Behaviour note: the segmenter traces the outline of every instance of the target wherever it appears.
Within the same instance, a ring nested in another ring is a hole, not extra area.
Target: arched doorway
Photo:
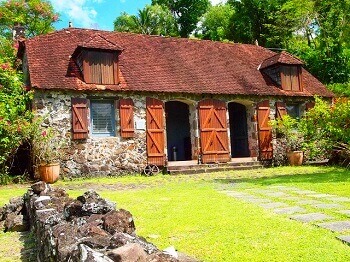
[[[185,103],[178,101],[170,101],[165,103],[166,121],[167,147],[168,161],[184,161],[192,159],[191,152],[191,137],[190,133],[189,110],[189,106]]]
[[[231,151],[231,158],[244,157],[249,157],[250,155],[249,151],[248,138],[247,118],[247,114],[246,107],[238,103],[232,102],[228,104],[229,117],[230,129]]]

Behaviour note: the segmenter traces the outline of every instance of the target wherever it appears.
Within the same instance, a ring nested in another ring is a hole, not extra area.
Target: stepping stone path
[[[350,217],[350,210],[340,210],[342,211],[338,211],[338,213],[343,214],[349,217]]]
[[[328,229],[334,232],[341,232],[345,231],[350,230],[350,221],[340,221],[338,222],[332,222],[317,224],[318,226],[323,228]]]
[[[328,194],[311,194],[307,195],[307,196],[315,198],[323,198],[332,197],[336,197],[336,196]]]
[[[317,191],[306,190],[299,188],[280,185],[275,185],[262,188],[240,188],[233,191],[222,191],[222,193],[264,209],[268,212],[272,212],[278,215],[288,216],[290,219],[305,223],[313,224],[317,226],[334,232],[338,232],[344,234],[336,238],[350,246],[350,221],[342,219],[340,215],[344,215],[350,217],[350,197],[344,197],[316,192]]]
[[[328,199],[335,202],[350,202],[350,198],[344,197],[332,197]]]
[[[272,202],[268,203],[260,204],[259,206],[265,209],[270,209],[282,207],[286,207],[287,205],[286,203],[278,202]]]
[[[333,217],[326,215],[322,213],[306,213],[308,214],[294,215],[289,218],[302,222],[309,222],[320,221],[327,220],[333,218]]]
[[[273,212],[277,214],[289,214],[302,213],[306,212],[306,209],[302,208],[298,206],[293,206],[295,207],[289,207],[279,208],[273,209]]]
[[[323,202],[316,200],[300,200],[302,201],[298,201],[297,204],[304,205],[311,205],[318,204],[322,204]]]
[[[341,236],[337,237],[338,239],[349,245],[350,245],[350,235],[346,236]]]
[[[345,207],[339,204],[327,204],[323,203],[321,204],[316,204],[312,206],[316,208],[327,209],[340,209]]]

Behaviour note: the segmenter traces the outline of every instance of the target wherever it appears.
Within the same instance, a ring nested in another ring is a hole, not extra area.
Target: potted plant
[[[284,115],[283,117],[275,120],[271,120],[272,127],[275,128],[277,134],[277,138],[285,141],[286,150],[286,154],[290,165],[295,166],[302,165],[304,156],[303,151],[304,137],[302,132],[300,131],[299,122],[298,120],[288,115]]]
[[[55,132],[50,128],[44,128],[35,124],[36,127],[33,133],[32,138],[33,153],[35,166],[41,180],[48,183],[53,183],[57,181],[59,177],[60,169],[60,165],[59,160],[61,155],[61,151],[62,143],[56,132]]]

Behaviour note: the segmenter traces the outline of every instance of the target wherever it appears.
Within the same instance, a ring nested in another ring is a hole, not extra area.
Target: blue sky
[[[74,27],[89,28],[108,30],[113,30],[113,22],[117,16],[119,16],[121,12],[126,12],[130,14],[136,14],[138,10],[143,8],[146,4],[150,4],[152,0],[50,0],[56,12],[60,14],[60,21],[55,24],[56,29],[60,29],[68,27],[69,21],[72,21]],[[223,1],[221,0],[211,0],[212,4],[216,4]]]

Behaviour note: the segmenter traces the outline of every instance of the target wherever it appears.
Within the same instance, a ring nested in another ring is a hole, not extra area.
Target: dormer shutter
[[[83,70],[84,80],[87,83],[106,85],[113,85],[119,83],[118,76],[118,56],[116,52],[96,51],[90,50],[86,50],[84,54]]]
[[[71,99],[72,107],[72,131],[73,139],[86,139],[88,136],[88,131],[87,110],[87,99],[81,98],[73,98]]]
[[[133,99],[122,99],[119,101],[120,127],[121,133],[121,137],[126,138],[134,137],[134,104],[132,100]]]
[[[298,91],[302,91],[302,85],[301,68],[300,66],[292,65],[283,65],[285,66],[281,66],[281,85],[283,90],[296,92]]]

